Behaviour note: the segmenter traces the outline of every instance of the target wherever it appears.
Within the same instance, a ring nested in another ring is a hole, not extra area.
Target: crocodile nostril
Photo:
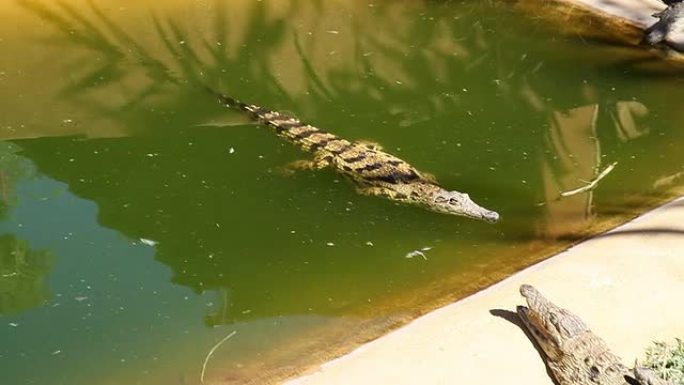
[[[589,376],[592,382],[598,383],[600,377],[599,377],[601,373],[599,368],[597,366],[593,365],[590,369],[590,373]]]

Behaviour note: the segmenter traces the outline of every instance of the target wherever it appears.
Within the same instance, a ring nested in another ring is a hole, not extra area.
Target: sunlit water
[[[207,353],[224,337],[232,336],[212,352],[204,371],[205,383],[261,383],[333,355],[442,303],[459,298],[574,242],[597,228],[626,219],[665,199],[681,182],[684,154],[678,145],[682,140],[681,75],[656,71],[639,51],[563,36],[517,11],[512,2],[434,2],[294,1],[94,2],[9,1],[0,6],[0,139],[0,315],[0,364],[3,384],[198,384]],[[307,156],[263,128],[225,110],[202,88],[203,84],[253,103],[293,113],[304,120],[345,138],[371,140],[437,178],[446,187],[469,193],[477,202],[502,214],[502,221],[494,225],[432,213],[357,194],[350,182],[328,170],[284,175],[282,165]],[[560,193],[583,186],[616,161],[617,165],[593,191],[559,199]]]

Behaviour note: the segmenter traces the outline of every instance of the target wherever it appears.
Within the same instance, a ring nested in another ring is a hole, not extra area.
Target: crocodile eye
[[[467,194],[460,194],[460,195],[452,197],[449,199],[449,203],[455,205],[460,205],[464,203],[464,201],[466,201],[469,199],[468,198]]]

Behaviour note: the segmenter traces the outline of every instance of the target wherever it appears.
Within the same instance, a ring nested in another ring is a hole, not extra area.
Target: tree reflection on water
[[[49,251],[31,249],[26,241],[20,240],[13,235],[0,235],[0,314],[5,315],[20,313],[25,310],[44,305],[50,298],[50,293],[46,285],[46,279],[52,267],[53,257]]]

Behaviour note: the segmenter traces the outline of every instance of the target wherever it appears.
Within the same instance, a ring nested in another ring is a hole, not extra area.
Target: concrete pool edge
[[[516,0],[513,7],[534,19],[545,20],[555,30],[574,36],[581,36],[593,38],[606,42],[610,41],[625,46],[635,46],[645,52],[647,51],[665,61],[681,63],[684,59],[684,31],[671,31],[657,49],[652,49],[643,43],[644,30],[654,24],[658,19],[652,15],[665,9],[666,5],[658,0],[624,0],[617,2],[609,2],[597,0]]]
[[[684,259],[678,256],[684,248],[684,197],[680,197],[625,224],[580,243],[548,259],[531,266],[477,293],[426,314],[403,326],[340,357],[322,365],[312,373],[286,382],[291,385],[308,384],[357,384],[472,383],[476,384],[505,383],[550,384],[544,364],[531,343],[519,327],[501,317],[523,302],[517,291],[520,284],[530,283],[536,286],[552,300],[578,314],[629,364],[636,358],[641,358],[644,348],[654,340],[670,340],[684,335],[684,309],[674,305],[684,297]]]

